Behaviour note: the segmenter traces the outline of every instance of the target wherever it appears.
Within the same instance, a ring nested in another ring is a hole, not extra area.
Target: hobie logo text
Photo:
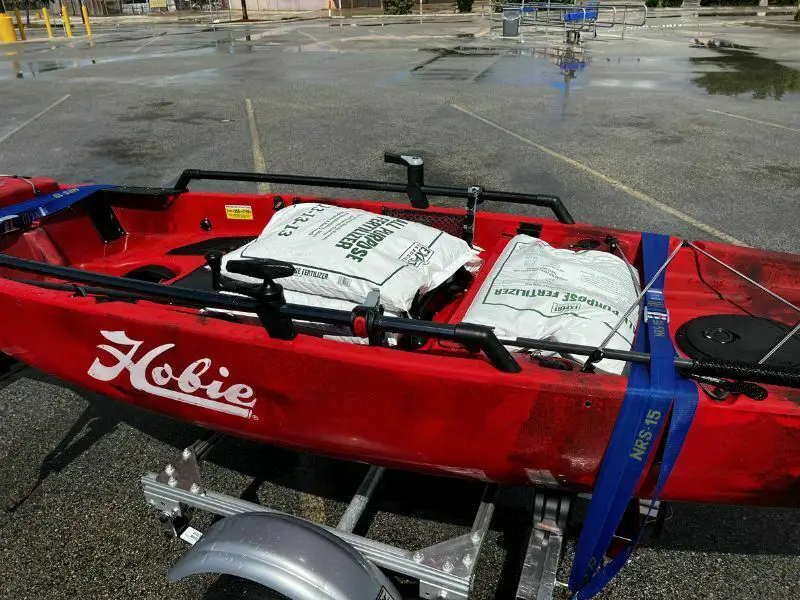
[[[157,396],[206,408],[215,411],[250,419],[256,401],[252,387],[242,384],[228,384],[223,380],[229,376],[229,370],[223,366],[217,370],[222,380],[215,379],[208,381],[213,375],[203,378],[212,368],[212,361],[208,358],[201,358],[189,364],[179,373],[162,358],[154,365],[156,360],[173,348],[176,344],[165,344],[138,355],[143,342],[130,339],[124,331],[100,331],[101,335],[114,345],[101,344],[96,347],[109,355],[95,358],[87,373],[95,379],[106,382],[111,381],[127,370],[131,385],[135,389]],[[110,357],[117,361],[112,364],[104,364],[101,359]]]

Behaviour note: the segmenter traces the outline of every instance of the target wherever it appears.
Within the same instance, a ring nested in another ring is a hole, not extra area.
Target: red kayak
[[[499,340],[490,327],[462,323],[462,319],[508,241],[521,232],[544,241],[554,248],[588,248],[619,253],[641,270],[642,234],[575,223],[557,197],[428,186],[409,165],[409,182],[392,183],[236,173],[186,171],[173,189],[57,186],[47,180],[0,178],[0,315],[0,350],[11,357],[78,386],[203,427],[272,444],[379,465],[490,481],[541,485],[571,491],[591,491],[627,387],[627,377],[583,369],[574,362],[509,352],[508,346],[591,355],[593,348],[563,347],[545,340]],[[800,302],[800,257],[710,242],[689,242],[671,237],[664,295],[670,335],[681,351],[676,363],[698,387],[699,403],[688,437],[661,498],[665,500],[800,507],[800,336],[793,334]],[[263,270],[264,287],[242,295],[219,293],[213,261],[255,238],[279,211],[299,203],[330,204],[423,223],[474,241],[485,264],[465,288],[444,297],[427,316],[389,317],[367,302],[350,311],[290,304],[280,301],[280,267]],[[388,191],[407,204],[275,194],[229,194],[187,191],[192,179],[237,180]],[[556,220],[481,210],[484,201],[540,206],[554,211]],[[296,324],[320,322],[372,342],[348,345]],[[467,210],[428,206],[429,195],[466,198]],[[635,362],[648,361],[647,354],[609,350],[606,357]],[[647,497],[658,474],[656,459],[637,493]],[[392,347],[379,342],[389,333],[411,341]]]

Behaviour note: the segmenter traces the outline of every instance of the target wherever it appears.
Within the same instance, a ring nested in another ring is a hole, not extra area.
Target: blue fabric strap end
[[[42,218],[66,208],[101,190],[113,188],[115,186],[103,185],[89,185],[66,189],[8,206],[0,209],[0,221],[6,221],[13,220],[24,225],[34,220]]]

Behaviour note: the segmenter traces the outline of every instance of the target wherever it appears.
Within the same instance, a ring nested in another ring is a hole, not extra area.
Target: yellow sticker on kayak
[[[248,205],[225,205],[226,216],[228,219],[243,220],[253,220],[253,214],[252,207]]]

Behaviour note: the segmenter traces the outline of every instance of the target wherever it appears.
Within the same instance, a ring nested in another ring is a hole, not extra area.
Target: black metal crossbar
[[[338,178],[316,177],[297,175],[201,170],[184,170],[174,187],[174,193],[180,193],[186,191],[190,182],[197,180],[208,180],[282,184],[303,186],[378,191],[408,194],[410,189],[407,183]],[[482,190],[480,196],[481,200],[535,206],[550,209],[558,221],[565,224],[575,224],[574,219],[559,197],[553,195],[539,194],[525,194],[487,190]],[[470,199],[471,195],[467,185],[462,188],[422,185],[414,189],[431,196]]]

